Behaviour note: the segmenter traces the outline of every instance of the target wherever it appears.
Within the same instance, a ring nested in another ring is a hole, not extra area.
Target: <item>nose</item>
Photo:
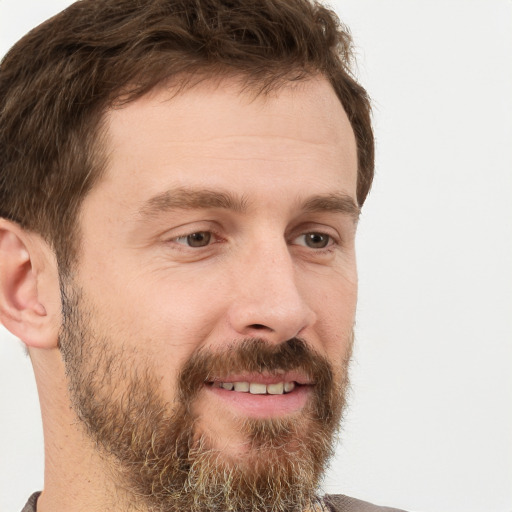
[[[240,336],[262,338],[271,343],[280,343],[297,336],[316,321],[316,315],[304,298],[305,290],[300,290],[297,284],[298,273],[284,239],[278,243],[268,244],[264,247],[255,248],[246,254],[237,272],[231,274],[237,277],[234,281],[232,292],[232,299],[228,313],[228,319],[231,328]]]

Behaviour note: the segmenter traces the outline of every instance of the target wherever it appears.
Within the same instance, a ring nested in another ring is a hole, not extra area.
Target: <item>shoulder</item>
[[[21,512],[36,512],[37,508],[37,500],[41,492],[35,492],[29,499],[25,506]]]
[[[399,509],[378,506],[367,502],[348,497],[344,495],[326,495],[324,498],[324,503],[331,512],[406,512]]]

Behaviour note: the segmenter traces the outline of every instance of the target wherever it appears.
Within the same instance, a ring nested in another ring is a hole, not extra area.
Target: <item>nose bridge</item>
[[[275,236],[271,238],[267,237],[249,248],[241,268],[241,274],[242,278],[234,298],[230,318],[231,324],[238,332],[246,336],[252,336],[263,337],[271,341],[281,342],[296,336],[306,327],[314,322],[315,316],[300,290],[297,281],[297,274],[294,261],[284,237]]]

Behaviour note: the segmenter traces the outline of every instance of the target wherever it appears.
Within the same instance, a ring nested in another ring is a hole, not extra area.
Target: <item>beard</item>
[[[129,493],[133,508],[157,512],[178,511],[299,512],[319,504],[318,487],[334,448],[345,402],[352,337],[348,340],[346,354],[335,367],[302,339],[294,338],[275,346],[261,339],[250,338],[227,344],[223,351],[202,349],[195,352],[183,366],[177,377],[174,401],[170,402],[163,396],[156,369],[145,357],[113,342],[111,338],[94,332],[94,317],[77,286],[68,281],[61,285],[63,312],[63,323],[59,337],[59,344],[65,364],[72,406],[84,429],[106,461],[115,484]],[[245,418],[234,425],[247,442],[247,450],[239,455],[229,455],[217,448],[210,432],[201,426],[201,417],[192,406],[212,376],[247,373],[275,374],[295,370],[303,372],[313,384],[307,405],[298,413],[288,417],[263,419]]]

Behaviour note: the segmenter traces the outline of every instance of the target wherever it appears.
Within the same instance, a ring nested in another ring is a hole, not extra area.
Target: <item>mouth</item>
[[[267,384],[260,382],[239,381],[231,382],[223,382],[218,381],[209,383],[212,387],[240,393],[249,393],[255,395],[283,395],[292,392],[298,384],[293,381],[283,381],[271,384]]]
[[[271,376],[255,375],[246,375],[216,378],[206,383],[206,389],[222,403],[218,405],[228,406],[230,410],[247,417],[264,418],[270,418],[288,415],[300,411],[306,403],[311,392],[313,385],[308,379],[302,376],[284,375]]]

